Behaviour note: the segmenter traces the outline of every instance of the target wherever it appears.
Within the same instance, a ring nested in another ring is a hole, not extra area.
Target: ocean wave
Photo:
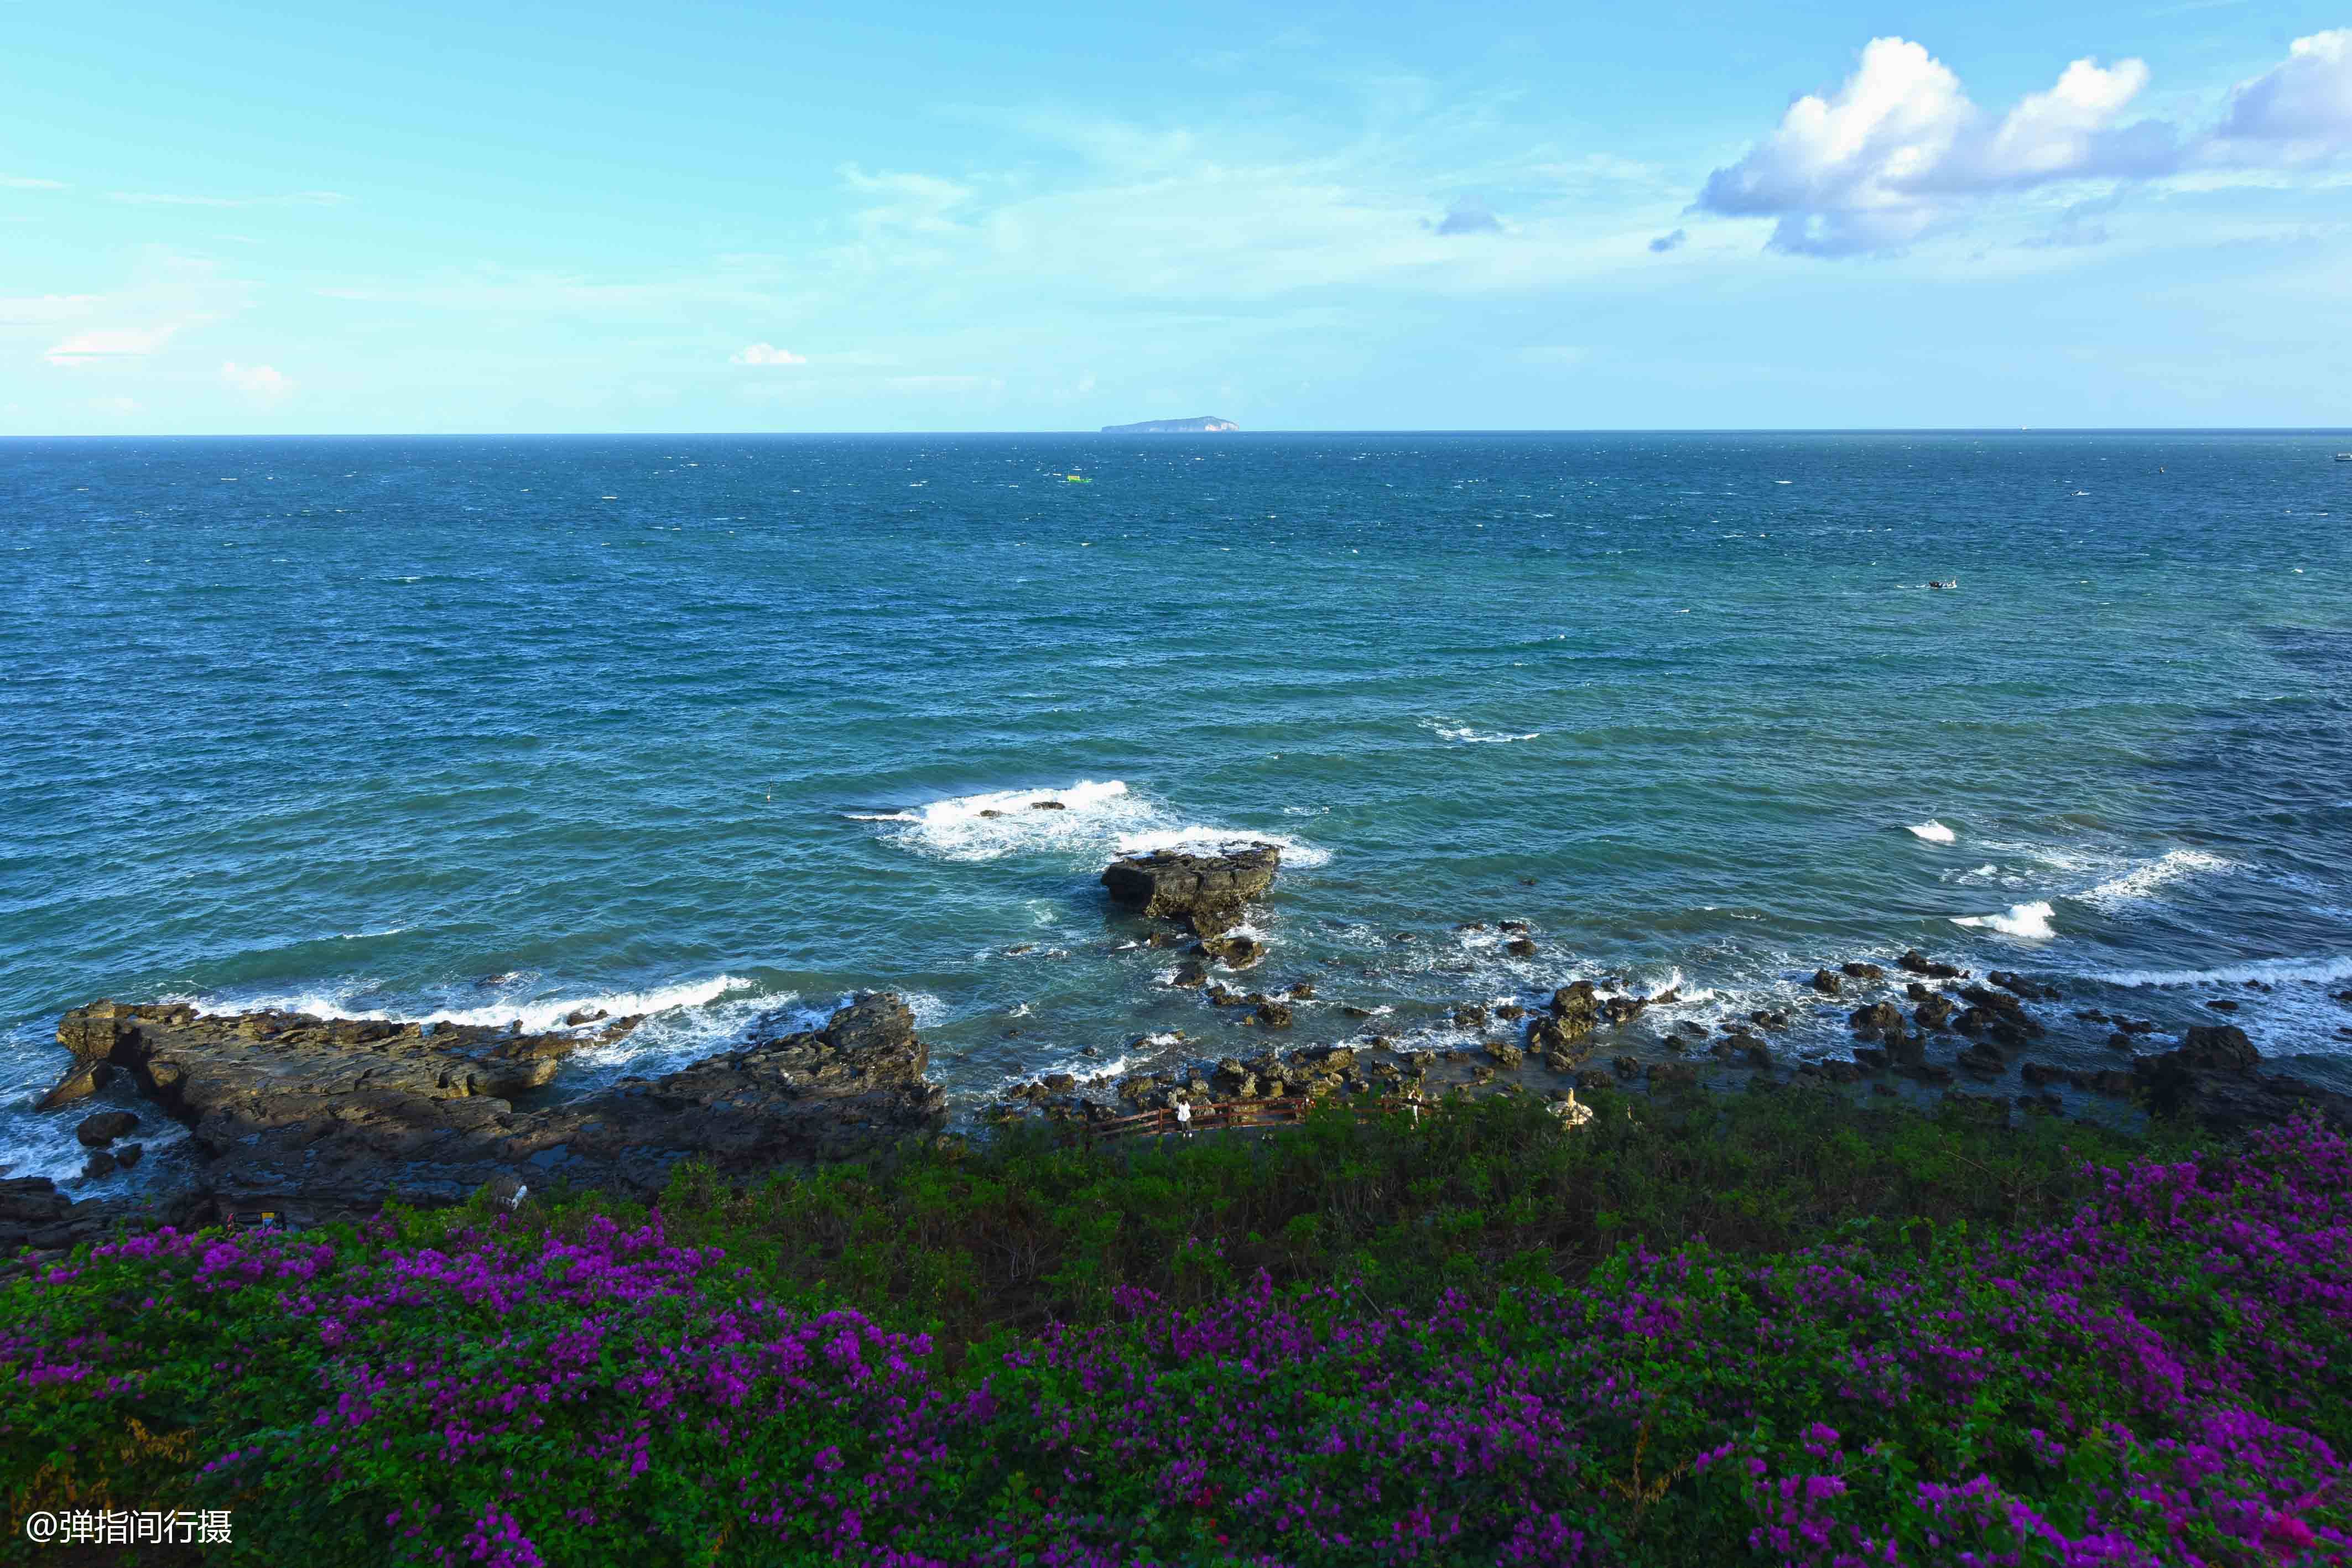
[[[2352,956],[2322,956],[2252,960],[2210,968],[2168,970],[2132,969],[2091,973],[2087,977],[2102,983],[2130,988],[2243,985],[2248,981],[2327,984],[2352,979]]]
[[[1938,843],[1953,843],[1957,838],[1954,831],[1938,821],[1931,819],[1925,823],[1908,826],[1907,831],[1923,841]]]
[[[351,990],[306,990],[271,995],[228,997],[172,997],[164,999],[187,1003],[206,1015],[275,1009],[321,1016],[405,1023],[449,1023],[465,1026],[502,1027],[519,1021],[527,1033],[562,1029],[564,1017],[577,1011],[600,1009],[614,1018],[635,1015],[652,1018],[686,1009],[704,1008],[737,991],[751,988],[754,982],[724,974],[714,977],[642,991],[622,991],[414,1012],[353,1006]],[[787,995],[765,999],[772,1005],[792,998]]]
[[[2162,887],[2200,873],[2231,871],[2234,862],[2207,852],[2188,849],[2173,851],[2072,896],[2076,900],[2103,909],[2151,900]]]
[[[1972,916],[1952,917],[1952,924],[1967,928],[1992,930],[2007,936],[2023,938],[2049,938],[2057,935],[2051,922],[2055,911],[2048,902],[2036,901],[2013,904],[2004,913]]]
[[[1482,732],[1469,726],[1454,724],[1442,717],[1423,722],[1423,727],[1430,729],[1442,739],[1449,742],[1476,744],[1506,744],[1539,738],[1542,732],[1509,733]]]
[[[935,800],[914,811],[847,814],[851,820],[883,824],[884,841],[929,858],[977,863],[1015,854],[1054,854],[1094,860],[1166,849],[1207,850],[1238,843],[1266,842],[1281,848],[1287,866],[1312,866],[1327,862],[1329,852],[1293,836],[1185,822],[1164,806],[1114,779],[1055,788],[996,791]]]

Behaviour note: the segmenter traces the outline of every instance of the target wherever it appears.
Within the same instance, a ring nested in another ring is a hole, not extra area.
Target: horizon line
[[[904,439],[1075,436],[1220,441],[1234,436],[1699,435],[1840,435],[2192,434],[2352,435],[2352,426],[2229,425],[2162,426],[1847,426],[1330,427],[1272,428],[1215,432],[1117,432],[1097,427],[923,431],[845,430],[657,431],[654,430],[410,431],[273,432],[246,433],[160,432],[47,434],[0,433],[0,442],[127,441],[622,439],[739,439],[850,437]]]

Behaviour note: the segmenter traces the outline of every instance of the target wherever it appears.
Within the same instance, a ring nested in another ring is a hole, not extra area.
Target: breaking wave
[[[2020,938],[2049,938],[2057,935],[2051,922],[2054,912],[2050,903],[2037,901],[2014,904],[2005,913],[1953,918],[1951,923],[1966,928],[1987,929]]]
[[[330,1017],[406,1023],[446,1023],[480,1027],[504,1027],[519,1021],[527,1033],[563,1029],[563,1019],[574,1012],[601,1010],[611,1018],[636,1015],[650,1019],[685,1009],[704,1008],[755,986],[752,981],[724,974],[714,977],[642,991],[620,991],[519,1002],[508,1001],[424,1011],[404,1011],[353,1005],[352,990],[305,990],[283,994],[232,997],[174,997],[164,999],[185,1002],[205,1015],[273,1009]],[[762,998],[769,1006],[791,999],[788,994]]]
[[[977,863],[1015,854],[1055,854],[1088,861],[1164,849],[1206,850],[1234,843],[1265,842],[1281,848],[1286,866],[1314,866],[1328,861],[1328,852],[1292,836],[1186,822],[1163,805],[1116,780],[1083,780],[1066,788],[1005,790],[944,799],[911,811],[848,814],[851,820],[881,824],[883,841],[929,858]]]

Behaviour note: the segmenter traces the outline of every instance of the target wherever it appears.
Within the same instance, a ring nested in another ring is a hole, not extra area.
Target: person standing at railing
[[[1189,1141],[1192,1136],[1192,1114],[1189,1101],[1179,1099],[1174,1102],[1174,1113],[1178,1129],[1184,1138]]]

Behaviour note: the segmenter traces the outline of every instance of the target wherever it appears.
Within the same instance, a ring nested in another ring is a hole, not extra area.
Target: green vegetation
[[[2203,1152],[2169,1129],[2137,1141],[2041,1116],[2010,1128],[1953,1103],[1932,1118],[1793,1091],[1655,1102],[1601,1097],[1584,1128],[1506,1099],[1370,1124],[1336,1113],[1276,1135],[1088,1149],[1029,1131],[739,1189],[688,1170],[654,1213],[579,1194],[383,1219],[316,1233],[131,1237],[8,1285],[0,1310],[0,1479],[12,1511],[187,1505],[232,1510],[236,1541],[204,1561],[625,1565],[802,1563],[1118,1564],[1597,1563],[2322,1563],[2352,1552],[2352,1409],[2339,1395],[2352,1355],[2352,1148],[2304,1123]]]
[[[1893,1109],[1862,1112],[1838,1094],[1790,1090],[1726,1097],[1693,1092],[1659,1102],[1602,1094],[1594,1121],[1569,1134],[1539,1102],[1514,1097],[1475,1102],[1415,1124],[1324,1116],[1286,1133],[1086,1146],[1034,1125],[1003,1129],[983,1150],[925,1150],[895,1161],[735,1188],[689,1168],[660,1206],[673,1242],[722,1248],[774,1294],[811,1310],[850,1306],[903,1331],[929,1333],[948,1353],[998,1330],[1096,1323],[1118,1315],[1115,1291],[1144,1289],[1180,1307],[1230,1294],[1263,1270],[1277,1288],[1342,1283],[1365,1304],[1425,1307],[1448,1290],[1491,1301],[1504,1288],[1577,1281],[1629,1243],[1661,1250],[1695,1239],[1729,1254],[1768,1254],[1829,1240],[1916,1249],[1942,1228],[2033,1223],[2064,1216],[2088,1189],[2082,1162],[2118,1163],[2150,1152],[2147,1143],[2036,1114],[2015,1129],[1949,1102],[1933,1119]],[[646,1211],[591,1198],[528,1205],[526,1221],[572,1235],[593,1215],[641,1223]],[[423,1244],[488,1214],[488,1208],[410,1217],[403,1235]],[[2158,1134],[2166,1147],[2186,1147],[2181,1134]]]

